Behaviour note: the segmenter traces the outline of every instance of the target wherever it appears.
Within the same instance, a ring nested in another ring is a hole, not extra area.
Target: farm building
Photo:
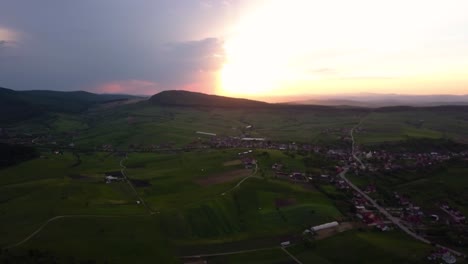
[[[105,175],[105,182],[108,183],[114,182],[121,181],[124,179],[120,177],[116,177],[111,175],[107,175],[106,177]]]
[[[244,138],[240,139],[243,141],[265,141],[265,138],[254,138],[246,137]]]
[[[339,226],[339,223],[335,221],[334,221],[332,222],[331,222],[316,226],[312,227],[311,226],[311,230],[312,232],[316,232],[320,230],[331,228]]]

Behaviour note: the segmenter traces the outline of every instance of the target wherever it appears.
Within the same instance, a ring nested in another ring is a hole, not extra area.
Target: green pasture
[[[425,257],[429,254],[431,247],[418,241],[413,240],[402,233],[395,231],[389,233],[348,231],[338,235],[319,241],[314,242],[309,248],[299,246],[291,248],[290,252],[301,261],[304,263],[397,263],[426,263]]]

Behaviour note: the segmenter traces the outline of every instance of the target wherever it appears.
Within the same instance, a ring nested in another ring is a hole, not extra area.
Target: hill
[[[125,100],[137,97],[128,95],[101,94],[97,94],[81,91],[66,92],[41,90],[27,91],[16,91],[0,87],[0,111],[2,114],[0,118],[0,122],[5,123],[20,121],[44,114],[48,112],[75,113],[79,113],[94,105],[119,100]]]
[[[224,96],[210,95],[196,92],[192,92],[180,90],[170,90],[161,92],[153,96],[149,99],[150,103],[158,105],[171,106],[193,106],[216,107],[230,108],[233,107],[246,107],[251,108],[268,106],[269,104],[264,102],[245,99],[225,97]]]
[[[389,94],[382,94],[362,93],[364,94],[348,95],[332,95],[328,96],[326,95],[311,99],[302,101],[294,101],[289,104],[310,105],[320,105],[337,106],[342,105],[373,108],[395,106],[404,106],[425,107],[451,105],[468,105],[468,95],[411,95]]]

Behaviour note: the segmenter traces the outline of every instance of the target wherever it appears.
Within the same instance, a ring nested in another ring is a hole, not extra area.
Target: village
[[[281,142],[244,135],[236,137],[219,136],[213,133],[197,131],[196,134],[209,137],[199,138],[191,143],[181,147],[169,142],[155,145],[144,146],[140,144],[130,144],[128,149],[119,149],[110,144],[105,144],[86,151],[119,152],[125,153],[129,152],[188,151],[200,149],[236,149],[245,150],[238,153],[243,164],[246,169],[253,169],[256,165],[255,150],[277,150],[287,153],[295,153],[301,155],[313,154],[322,156],[338,164],[332,168],[327,168],[320,174],[308,172],[286,166],[280,162],[275,163],[270,167],[276,178],[289,181],[295,184],[313,185],[330,184],[347,195],[353,207],[352,214],[354,219],[369,228],[384,232],[398,229],[394,224],[394,220],[423,237],[429,226],[442,224],[450,228],[467,228],[466,216],[461,212],[444,201],[439,201],[435,208],[426,209],[414,203],[404,194],[395,192],[392,198],[384,201],[379,196],[379,190],[376,185],[370,184],[361,189],[365,195],[357,191],[345,180],[338,175],[348,172],[358,175],[377,172],[388,173],[403,170],[415,170],[439,165],[454,159],[468,160],[468,151],[454,152],[448,151],[406,152],[358,147],[351,153],[350,148],[346,144],[341,147],[292,142]],[[9,143],[47,147],[55,154],[60,155],[66,150],[82,150],[71,140],[62,140],[51,136],[26,134],[12,135],[2,128],[0,137],[0,141]],[[452,253],[443,249],[431,253],[428,259],[432,261],[442,260],[446,263],[455,263]],[[105,174],[104,181],[108,184],[124,180],[119,171]],[[391,204],[383,209],[391,216],[393,221],[373,204],[364,196],[379,198],[379,204]],[[307,233],[329,228],[336,228],[335,222],[325,224],[317,230],[312,227]],[[343,142],[349,142],[349,137],[342,137]],[[73,139],[73,135],[64,135],[64,137]],[[363,162],[358,162],[354,157],[358,157]]]

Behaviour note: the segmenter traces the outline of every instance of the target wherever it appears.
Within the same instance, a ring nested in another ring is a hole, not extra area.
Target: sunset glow
[[[400,0],[388,2],[366,0],[352,1],[324,1],[294,0],[292,1],[262,1],[240,17],[227,36],[224,47],[226,55],[226,60],[219,74],[218,93],[233,96],[285,95],[360,92],[383,92],[428,94],[444,90],[456,94],[467,93],[468,77],[468,35],[454,30],[457,26],[468,25],[468,20],[461,10],[468,10],[468,3],[464,1],[424,1],[416,0],[411,2]]]
[[[118,91],[122,93],[151,95],[166,90],[187,90],[204,93],[238,97],[259,98],[299,96],[350,93],[443,94],[468,94],[468,0],[351,0],[193,0],[181,1],[153,0],[119,1],[119,4],[109,5],[93,1],[54,4],[55,9],[45,9],[46,5],[36,1],[27,4],[21,1],[6,0],[0,9],[0,86],[23,90],[33,89],[104,91]]]

